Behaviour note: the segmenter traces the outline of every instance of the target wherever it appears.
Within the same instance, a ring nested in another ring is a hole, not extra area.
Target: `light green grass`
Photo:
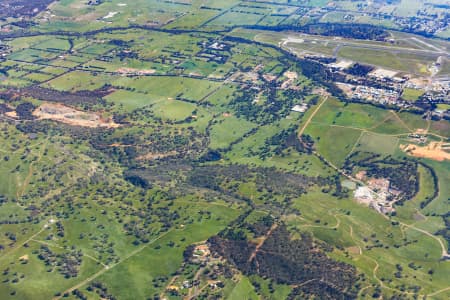
[[[225,148],[229,146],[233,142],[255,127],[255,124],[245,120],[239,119],[233,116],[228,117],[222,117],[215,120],[215,124],[211,127],[210,136],[211,139],[210,144],[210,148],[214,149]]]
[[[194,111],[196,110],[196,106],[193,104],[181,101],[175,100],[161,100],[155,104],[152,108],[152,110],[156,116],[163,118],[161,119],[180,121],[185,119],[193,115]]]
[[[356,129],[337,127],[333,127],[325,125],[310,124],[305,130],[305,134],[309,134],[314,139],[316,150],[327,159],[337,166],[342,166],[346,156],[351,152],[361,133],[361,131]]]
[[[241,279],[237,285],[235,286],[230,295],[227,299],[230,300],[255,300],[259,298],[255,292],[254,288],[247,277],[243,276],[242,275]]]
[[[129,112],[130,111],[141,108],[148,105],[152,104],[154,100],[151,96],[140,93],[123,90],[119,90],[105,97],[105,99],[113,102],[120,109],[124,109]]]
[[[363,132],[361,137],[358,142],[356,148],[355,146],[355,151],[361,151],[370,152],[388,155],[393,155],[396,151],[398,147],[399,140],[397,137],[366,132]]]
[[[402,96],[401,96],[404,100],[411,101],[415,101],[419,99],[424,93],[424,91],[413,89],[405,88],[403,91]]]

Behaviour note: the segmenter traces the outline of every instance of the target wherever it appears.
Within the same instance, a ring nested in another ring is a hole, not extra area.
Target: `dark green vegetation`
[[[288,298],[316,296],[322,299],[355,298],[360,287],[357,283],[356,270],[349,265],[333,261],[326,256],[324,252],[331,249],[323,245],[317,245],[309,234],[302,233],[299,238],[292,240],[289,232],[284,224],[277,227],[270,218],[266,218],[254,224],[236,224],[237,228],[230,228],[209,240],[212,250],[225,258],[246,275],[257,275],[274,281],[279,284],[288,284],[294,288]],[[256,245],[248,240],[260,237],[264,242]],[[246,237],[244,230],[249,230],[250,237]]]
[[[262,44],[234,29],[238,24],[271,26],[290,19],[295,10],[324,5],[326,1],[256,2],[232,1],[137,1],[59,1],[50,8],[54,16],[38,14],[37,25],[4,32],[4,55],[0,63],[0,293],[2,299],[176,299],[188,298],[209,299],[345,299],[364,298],[407,299],[425,296],[429,299],[448,299],[449,262],[442,259],[449,244],[449,162],[414,158],[399,150],[399,144],[414,143],[411,136],[418,129],[426,129],[428,139],[448,141],[450,125],[445,121],[435,122],[407,112],[395,112],[365,104],[341,102],[327,93],[338,93],[327,73],[315,63],[294,57],[272,45]],[[353,201],[353,192],[344,183],[344,171],[352,176],[364,169],[369,176],[388,178],[403,198],[395,204],[396,212],[385,216]],[[312,28],[323,34],[350,34],[349,26]],[[360,64],[347,72],[365,73],[369,70]],[[196,247],[206,245],[212,253],[203,255]],[[43,103],[48,118],[44,119],[39,109]],[[366,34],[383,34],[384,30],[376,29]]]

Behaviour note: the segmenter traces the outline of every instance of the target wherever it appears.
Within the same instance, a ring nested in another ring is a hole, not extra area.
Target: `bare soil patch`
[[[18,117],[17,113],[15,112],[17,111],[10,111],[3,114],[5,114],[5,115],[11,118],[17,119]]]
[[[131,75],[129,74],[138,75],[148,75],[153,74],[157,71],[153,69],[143,69],[125,68],[120,68],[116,71],[121,74]]]
[[[113,120],[109,119],[104,119],[98,114],[89,112],[85,112],[81,111],[56,103],[45,103],[33,111],[33,115],[39,119],[48,119],[71,125],[76,126],[89,127],[93,128],[100,127],[114,128],[119,127],[119,124],[116,124]]]
[[[352,246],[345,249],[351,254],[356,255],[360,255],[361,253],[361,251],[359,247],[357,246]]]
[[[29,255],[25,254],[27,255],[24,255],[20,257],[19,258],[20,261],[28,261],[29,259]]]
[[[414,134],[421,135],[429,133],[427,131],[427,129],[417,129],[414,133]]]
[[[450,152],[446,152],[450,150],[450,144],[441,142],[431,142],[431,143],[423,147],[412,144],[406,145],[401,145],[400,148],[405,152],[412,156],[417,157],[427,158],[438,161],[450,160]]]

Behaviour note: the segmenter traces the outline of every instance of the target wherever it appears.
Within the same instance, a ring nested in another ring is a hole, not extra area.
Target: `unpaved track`
[[[277,225],[275,222],[271,227],[267,233],[261,240],[258,244],[255,249],[251,255],[248,260],[248,262],[251,262],[255,257],[260,248],[261,248],[266,240],[272,233],[277,227]]]
[[[328,97],[327,95],[322,101],[316,108],[314,111],[305,123],[300,130],[298,134],[298,136],[300,139],[305,130],[316,114],[320,109],[325,102],[327,101]]]
[[[69,293],[69,294],[76,289],[80,288],[86,284],[90,282],[104,273],[109,270],[110,270],[135,255],[139,253],[149,246],[151,245],[158,240],[162,238],[174,230],[172,229],[154,239],[144,246],[141,246],[143,247],[137,249],[126,256],[121,260],[118,262],[110,266],[106,266],[96,273],[79,283],[73,286],[60,294],[62,296],[54,297],[53,300],[61,299],[63,294]]]

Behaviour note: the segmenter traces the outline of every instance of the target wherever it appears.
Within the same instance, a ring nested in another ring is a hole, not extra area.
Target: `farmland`
[[[448,299],[450,270],[449,252],[449,159],[419,154],[426,149],[448,154],[450,124],[425,107],[425,111],[358,101],[344,97],[334,84],[322,79],[333,73],[305,55],[322,54],[365,64],[362,69],[383,67],[413,76],[448,76],[444,59],[440,72],[433,75],[430,67],[441,57],[448,56],[448,42],[397,31],[387,32],[394,41],[348,37],[344,26],[340,37],[332,36],[325,24],[320,33],[293,32],[291,26],[307,25],[310,20],[339,22],[346,14],[327,12],[327,1],[117,1],[63,0],[40,9],[28,17],[33,26],[17,23],[19,19],[2,20],[0,71],[0,291],[1,299],[371,299]],[[385,213],[354,198],[358,190],[369,188],[379,196],[386,181],[390,183],[388,203],[393,209]],[[408,10],[393,3],[383,8],[402,19],[425,5],[416,1]],[[411,103],[424,103],[422,89],[407,88],[399,96]],[[336,1],[339,9],[357,14],[356,1]],[[429,10],[439,14],[443,9],[426,4]],[[377,35],[377,27],[359,34]],[[370,24],[375,8],[368,7]],[[439,103],[436,107],[445,110],[447,104]],[[400,24],[388,22],[396,29]]]

